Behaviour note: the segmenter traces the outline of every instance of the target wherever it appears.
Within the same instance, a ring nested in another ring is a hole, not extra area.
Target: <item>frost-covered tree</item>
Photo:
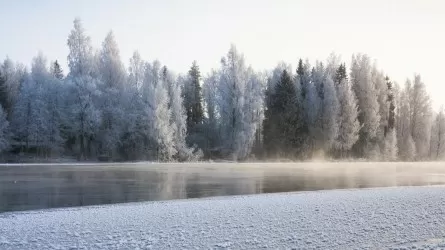
[[[202,93],[203,91],[203,101],[204,103],[203,107],[205,111],[204,126],[204,142],[201,146],[201,148],[208,157],[212,157],[212,151],[216,151],[221,145],[220,143],[219,122],[220,117],[218,111],[218,93],[217,88],[219,80],[219,72],[213,70],[204,78]]]
[[[377,137],[378,143],[381,149],[383,149],[385,141],[386,134],[388,126],[389,111],[388,92],[388,88],[385,77],[383,73],[377,69],[376,63],[375,62],[371,70],[372,80],[373,84],[377,93],[377,98],[379,106],[380,125],[377,133]]]
[[[341,157],[347,156],[352,147],[357,141],[359,138],[359,132],[361,127],[358,118],[358,111],[357,100],[349,82],[346,78],[342,78],[341,82],[337,86],[337,92],[339,103],[338,134],[334,144],[334,147],[338,150],[340,158]]]
[[[138,51],[135,51],[130,59],[130,65],[128,70],[129,72],[129,83],[137,89],[139,90],[142,86],[145,72],[145,63],[141,57]]]
[[[444,109],[445,108],[441,107],[439,112],[436,116],[433,123],[431,133],[431,137],[430,146],[431,144],[430,155],[431,159],[438,160],[443,160],[445,156],[445,116]]]
[[[91,75],[93,70],[95,67],[94,62],[93,49],[91,43],[91,38],[86,35],[80,19],[76,18],[73,23],[74,23],[74,27],[69,36],[67,42],[69,49],[69,54],[67,59],[70,70],[70,75],[76,76],[80,75],[84,76],[87,75]]]
[[[57,60],[52,63],[51,62],[50,71],[51,75],[58,79],[59,80],[63,80],[64,76],[63,71],[60,65]]]
[[[410,81],[407,81],[404,90],[400,94],[397,99],[398,106],[397,113],[397,128],[396,126],[397,134],[397,143],[399,151],[399,158],[406,161],[414,160],[416,156],[416,148],[415,143],[412,136],[411,123],[411,109],[409,99],[410,101],[410,94],[412,91],[412,89]]]
[[[3,84],[3,95],[5,99],[3,99],[1,104],[8,118],[9,118],[12,111],[12,107],[17,100],[19,93],[20,85],[21,81],[23,81],[25,73],[25,67],[21,64],[14,64],[10,58],[6,58],[3,63],[0,67],[1,77]]]
[[[388,113],[387,126],[385,130],[385,136],[387,132],[395,127],[396,119],[396,102],[395,98],[396,93],[394,92],[398,91],[394,89],[394,82],[390,81],[389,77],[385,77],[388,92],[387,96],[388,106]]]
[[[9,100],[9,97],[8,88],[6,84],[6,80],[1,69],[0,70],[0,106],[2,106],[2,111],[4,106],[5,107],[9,105],[8,98]]]
[[[359,114],[358,119],[361,125],[359,140],[355,145],[356,154],[361,157],[374,158],[380,154],[377,142],[377,136],[380,126],[380,119],[378,98],[379,94],[372,80],[371,66],[369,57],[366,55],[359,54],[353,56],[351,65],[350,80],[354,91],[358,101]]]
[[[253,70],[248,69],[245,64],[243,55],[238,53],[236,47],[232,45],[226,57],[221,59],[221,68],[219,76],[219,80],[217,88],[218,92],[217,96],[218,112],[221,118],[220,123],[221,138],[223,142],[224,147],[233,159],[244,159],[249,156],[254,139],[255,132],[258,127],[249,125],[251,114],[246,113],[249,112],[257,113],[257,110],[250,109],[246,110],[246,102],[253,93],[248,93],[247,88]]]
[[[253,70],[250,66],[248,69],[248,78],[246,86],[246,94],[244,110],[245,116],[245,131],[248,131],[248,138],[246,143],[245,152],[242,152],[242,154],[250,154],[252,150],[255,146],[258,151],[262,146],[262,137],[261,132],[264,116],[264,102],[265,80],[262,74],[257,73],[253,71]],[[259,153],[258,152],[252,152],[253,153]]]
[[[325,73],[323,69],[318,68],[321,72],[314,70],[311,71],[311,67],[308,61],[301,66],[299,61],[299,67],[297,71],[297,79],[300,83],[301,91],[301,105],[304,117],[303,116],[301,137],[308,137],[305,150],[310,152],[322,148],[323,140],[322,121],[323,117],[323,102],[319,94],[315,84],[318,79],[322,81],[324,77],[318,78],[319,75],[323,76],[324,73]]]
[[[102,82],[107,88],[111,88],[120,89],[124,83],[126,79],[126,72],[123,64],[120,57],[120,52],[116,41],[114,35],[111,30],[107,35],[105,39],[102,44],[102,49],[100,52],[100,61],[99,66],[100,74]]]
[[[344,64],[340,64],[340,65],[336,71],[335,76],[335,82],[336,84],[340,84],[343,80],[347,79],[346,65],[343,63]]]
[[[66,98],[68,103],[70,114],[66,123],[68,127],[67,130],[71,132],[69,136],[75,138],[76,143],[79,147],[79,158],[83,159],[92,155],[92,145],[94,142],[99,124],[101,124],[101,118],[97,102],[98,98],[101,94],[98,88],[100,81],[97,77],[96,62],[91,43],[90,37],[86,35],[83,27],[79,19],[74,19],[74,27],[69,36],[67,43],[70,51],[67,59],[70,72],[66,80],[68,89]]]
[[[150,123],[149,127],[150,129],[150,136],[153,142],[153,146],[155,150],[156,157],[158,160],[167,161],[172,160],[177,153],[174,143],[174,129],[171,124],[171,111],[169,107],[170,99],[168,93],[168,86],[165,86],[162,81],[162,71],[160,63],[157,60],[152,63],[146,63],[145,75],[142,90],[142,97],[146,110],[145,112]]]
[[[23,146],[23,149],[27,149],[32,146],[41,144],[41,135],[46,133],[42,129],[44,125],[44,116],[41,115],[40,112],[44,106],[40,97],[41,91],[41,86],[37,85],[30,75],[28,74],[21,86],[17,102],[14,105],[11,117],[11,125],[13,129],[14,138],[19,144]]]
[[[0,107],[0,153],[4,151],[9,148],[10,144],[9,124],[8,120],[7,119],[6,114],[1,106]]]
[[[162,84],[167,87],[169,95],[169,101],[170,99],[169,107],[171,114],[170,121],[170,125],[173,131],[173,140],[177,154],[173,157],[178,160],[183,161],[200,158],[203,153],[196,151],[195,147],[188,147],[186,143],[187,129],[187,116],[183,104],[184,103],[182,95],[181,82],[176,79],[170,71],[164,66],[162,73]]]
[[[35,107],[32,107],[40,114],[38,120],[40,134],[39,143],[44,149],[45,156],[59,153],[61,149],[64,140],[61,136],[62,116],[62,106],[60,96],[62,89],[60,84],[60,80],[47,69],[47,60],[40,52],[33,60],[31,71],[31,77],[35,84],[34,88],[35,100],[33,100]]]
[[[124,85],[126,78],[126,72],[120,57],[120,53],[113,34],[110,30],[102,44],[102,50],[100,51],[99,64],[98,68],[99,70],[101,82],[101,92],[102,92],[99,105],[101,111],[102,123],[99,130],[99,138],[100,142],[99,147],[99,153],[109,156],[113,156],[117,154],[118,147],[121,145],[121,139],[125,120],[125,114],[123,111],[123,99]]]
[[[340,106],[335,87],[334,82],[329,74],[327,75],[324,82],[324,97],[322,101],[322,121],[323,143],[323,148],[325,152],[329,152],[332,148],[334,144],[335,140],[338,136],[339,129],[338,118],[340,111]]]
[[[417,159],[422,160],[428,157],[429,150],[429,146],[431,124],[431,106],[430,99],[426,91],[425,84],[421,80],[420,76],[416,75],[414,78],[414,82],[410,94],[409,103],[410,107],[411,127],[411,134],[413,139],[415,143],[417,155]]]

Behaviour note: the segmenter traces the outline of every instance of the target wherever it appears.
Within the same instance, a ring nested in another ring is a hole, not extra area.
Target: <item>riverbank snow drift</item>
[[[445,187],[414,187],[384,188],[360,190],[343,190],[272,194],[154,202],[133,203],[101,206],[8,213],[0,214],[0,249],[271,249],[379,249],[383,248],[394,249],[445,248]]]

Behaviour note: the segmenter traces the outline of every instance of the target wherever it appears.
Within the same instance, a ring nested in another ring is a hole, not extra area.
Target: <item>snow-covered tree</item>
[[[138,51],[135,51],[130,59],[129,74],[129,83],[137,89],[139,90],[141,87],[143,83],[145,71],[145,63],[142,59]]]
[[[355,145],[358,156],[362,156],[370,158],[374,158],[378,154],[377,134],[380,127],[380,120],[378,96],[379,94],[372,80],[370,60],[367,55],[358,54],[353,56],[351,65],[350,80],[358,101],[359,114],[358,119],[361,125],[359,140]]]
[[[238,53],[236,47],[232,45],[226,57],[221,59],[221,71],[219,75],[218,92],[217,96],[218,100],[218,112],[221,117],[220,122],[222,139],[224,140],[223,145],[230,155],[235,159],[245,159],[250,153],[252,144],[257,126],[249,126],[250,119],[250,115],[245,112],[252,112],[256,114],[257,110],[246,110],[245,104],[249,97],[252,93],[248,93],[247,88],[250,77],[252,71],[247,68],[245,64],[243,55]]]
[[[307,144],[310,144],[305,146],[305,151],[315,151],[323,148],[323,133],[322,129],[323,125],[323,103],[316,86],[317,80],[323,81],[324,69],[322,68],[318,68],[311,71],[311,67],[308,61],[301,66],[300,61],[297,72],[297,79],[300,83],[301,91],[301,99],[304,118],[302,122],[302,131],[301,137],[308,137]]]
[[[323,148],[325,152],[329,152],[332,148],[334,144],[335,140],[338,136],[339,129],[338,118],[340,110],[340,106],[333,80],[330,75],[326,75],[324,83],[324,97],[322,101],[322,122],[323,144]]]
[[[126,72],[120,57],[120,53],[116,42],[113,33],[109,31],[102,45],[102,49],[99,54],[99,66],[98,66],[101,82],[101,95],[99,107],[101,111],[102,123],[99,132],[99,138],[100,142],[99,147],[99,152],[108,156],[116,155],[118,147],[121,146],[121,139],[125,120],[125,114],[123,111],[123,93],[125,90],[124,85],[126,78]]]
[[[100,74],[102,82],[107,88],[111,88],[120,89],[124,83],[126,79],[126,72],[123,64],[120,57],[120,52],[116,41],[114,35],[111,30],[107,35],[105,39],[102,44],[102,49],[100,52],[100,62],[99,66]]]
[[[21,64],[14,64],[10,58],[6,58],[3,63],[0,67],[0,74],[2,79],[3,85],[2,89],[4,90],[3,95],[5,99],[3,99],[1,104],[4,110],[8,118],[12,112],[12,108],[17,99],[19,93],[20,85],[21,81],[23,81],[25,73],[25,67]]]
[[[44,117],[39,113],[44,106],[40,97],[41,91],[40,92],[41,86],[38,86],[29,74],[28,74],[21,86],[18,98],[12,109],[11,121],[12,131],[14,135],[14,139],[21,144],[24,148],[28,148],[32,145],[41,144],[41,135],[46,133],[42,130],[44,123]]]
[[[52,63],[51,63],[50,67],[50,71],[51,75],[52,75],[59,80],[63,80],[64,77],[62,68],[61,67],[58,61],[57,60]]]
[[[414,160],[416,156],[416,150],[415,143],[412,136],[411,123],[411,109],[409,100],[412,89],[410,81],[407,81],[404,89],[397,98],[397,106],[399,107],[397,110],[397,124],[396,128],[397,132],[397,143],[399,151],[399,158],[406,161]]]
[[[438,160],[443,160],[445,156],[445,116],[444,109],[445,108],[441,107],[439,112],[436,116],[433,123],[431,133],[431,139],[430,146],[431,144],[430,155],[431,159]]]
[[[69,36],[67,42],[70,51],[67,59],[70,70],[70,75],[76,76],[83,75],[91,75],[94,68],[94,61],[93,50],[90,37],[86,35],[80,19],[76,18],[73,23],[74,23],[74,27]]]
[[[9,124],[9,123],[7,120],[6,114],[1,106],[0,107],[0,153],[4,151],[9,148],[10,144]]]
[[[202,93],[203,91],[203,101],[204,103],[203,107],[205,111],[204,126],[204,144],[201,145],[201,149],[203,149],[205,154],[211,157],[211,151],[213,151],[220,147],[221,139],[220,141],[219,125],[219,121],[220,117],[218,111],[218,93],[217,88],[219,80],[219,73],[213,69],[204,79]]]
[[[32,100],[35,106],[32,108],[36,109],[39,114],[39,124],[40,136],[39,143],[44,147],[45,155],[56,153],[60,152],[63,141],[60,130],[62,125],[62,115],[60,93],[61,95],[61,89],[60,80],[47,69],[47,60],[40,52],[33,60],[31,71],[31,77],[35,84],[34,88],[35,100]]]
[[[150,136],[154,143],[154,147],[156,151],[156,158],[163,161],[167,161],[172,160],[177,153],[174,143],[174,129],[171,125],[171,111],[169,108],[169,104],[170,100],[167,87],[163,84],[161,79],[162,75],[161,65],[157,60],[152,63],[147,63],[146,65],[145,74],[142,91],[142,98],[147,110],[145,111],[150,123]]]
[[[377,93],[377,98],[379,106],[380,125],[377,133],[377,137],[378,143],[381,149],[383,149],[386,140],[385,139],[388,126],[389,111],[388,92],[388,88],[385,77],[383,73],[377,69],[376,62],[374,64],[371,71],[372,81],[374,86]]]
[[[2,106],[2,111],[4,106],[5,107],[9,105],[9,100],[8,102],[9,96],[8,88],[6,84],[6,80],[0,67],[0,106]]]
[[[173,131],[173,140],[177,153],[175,156],[176,159],[182,161],[193,159],[197,159],[201,157],[202,152],[194,152],[196,151],[194,147],[188,147],[186,143],[187,129],[187,116],[183,104],[184,103],[182,95],[181,82],[176,80],[172,73],[164,66],[162,73],[161,81],[164,86],[168,89],[169,97],[169,107],[171,114],[170,121],[170,125]]]
[[[83,27],[79,19],[74,19],[74,27],[69,36],[67,43],[69,48],[68,63],[70,72],[66,80],[68,87],[67,98],[70,114],[66,123],[68,127],[67,130],[72,132],[70,136],[76,138],[77,145],[79,145],[79,158],[85,158],[92,155],[91,146],[95,138],[99,124],[101,124],[101,118],[97,102],[98,98],[101,94],[98,88],[100,82],[97,77],[96,62],[91,43],[90,37],[86,35]]]
[[[338,117],[339,124],[338,131],[338,135],[335,141],[334,146],[339,152],[340,157],[343,157],[347,155],[359,138],[359,132],[361,127],[358,118],[358,110],[357,101],[354,93],[349,82],[346,78],[342,78],[341,82],[337,86],[337,92],[339,103],[339,119]]]
[[[411,134],[416,146],[417,158],[420,160],[426,159],[428,157],[429,149],[430,132],[431,126],[431,105],[429,97],[426,91],[426,88],[419,75],[414,76],[414,81],[409,101],[410,101],[411,127]]]

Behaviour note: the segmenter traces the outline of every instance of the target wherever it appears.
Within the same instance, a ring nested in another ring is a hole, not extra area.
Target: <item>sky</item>
[[[343,61],[349,64],[353,53],[367,53],[389,77],[403,85],[408,77],[413,78],[414,74],[421,74],[436,108],[445,103],[442,94],[445,90],[442,72],[445,55],[445,1],[435,0],[374,0],[370,1],[348,0],[188,0],[139,1],[135,0],[83,0],[71,1],[49,0],[0,0],[0,59],[8,58],[29,65],[33,57],[40,51],[51,61],[58,59],[67,73],[66,59],[68,54],[67,39],[76,17],[80,18],[95,47],[99,49],[107,33],[112,29],[118,43],[123,61],[126,65],[134,51],[138,50],[144,59],[150,61],[157,59],[177,73],[187,72],[193,60],[197,61],[204,74],[219,66],[221,57],[225,55],[233,42],[244,55],[247,63],[259,71],[271,69],[282,61],[296,65],[299,58],[307,58],[314,64],[316,60],[325,60],[333,52],[341,56]]]

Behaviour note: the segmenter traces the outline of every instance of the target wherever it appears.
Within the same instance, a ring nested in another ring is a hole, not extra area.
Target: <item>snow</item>
[[[384,249],[445,248],[445,186],[432,187],[407,187],[354,190],[342,190],[272,194],[154,202],[133,203],[114,205],[9,213],[0,214],[0,249],[249,249],[263,249],[267,248],[280,249]]]

